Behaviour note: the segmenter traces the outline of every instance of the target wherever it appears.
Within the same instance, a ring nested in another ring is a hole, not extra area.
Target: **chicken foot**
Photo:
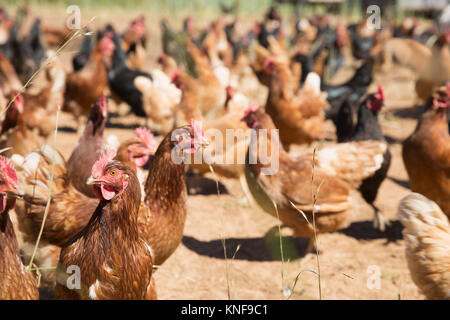
[[[391,224],[390,220],[382,213],[380,209],[375,206],[374,204],[370,204],[371,206],[374,210],[374,217],[373,224],[374,228],[382,232],[384,232],[386,228],[386,226],[390,226]]]

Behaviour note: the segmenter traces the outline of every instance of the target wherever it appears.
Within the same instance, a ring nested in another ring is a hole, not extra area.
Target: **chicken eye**
[[[116,170],[112,170],[110,173],[111,176],[115,176],[117,173],[117,171]]]

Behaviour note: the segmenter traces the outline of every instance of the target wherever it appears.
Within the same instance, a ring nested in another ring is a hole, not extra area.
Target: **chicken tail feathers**
[[[358,187],[364,179],[370,177],[382,166],[385,154],[387,150],[387,146],[386,142],[368,140],[370,141],[363,141],[338,144],[334,146],[326,147],[317,151],[316,160],[321,168],[325,169],[330,174],[334,175],[346,181],[355,187]]]
[[[23,157],[16,155],[11,156],[16,168],[24,190],[24,200],[39,204],[42,202],[46,203],[49,192],[51,176],[52,176],[52,165],[54,162],[54,172],[52,186],[52,193],[55,193],[63,188],[67,180],[66,164],[62,155],[55,149],[48,145],[44,145]]]

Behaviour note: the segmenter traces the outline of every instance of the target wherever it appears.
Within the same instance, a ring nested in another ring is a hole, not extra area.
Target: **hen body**
[[[139,182],[133,169],[116,161],[107,165],[125,171],[128,177],[128,184],[125,190],[112,201],[100,200],[87,226],[62,248],[57,271],[57,284],[55,288],[55,295],[57,299],[144,299],[147,295],[147,291],[150,287],[150,282],[152,271],[152,258],[147,246],[138,234],[137,220],[140,201],[140,189]],[[74,290],[69,289],[67,285],[67,268],[73,265],[79,266],[81,273],[81,288]]]
[[[442,211],[436,203],[417,193],[412,193],[401,200],[398,211],[398,217],[404,226],[403,235],[406,245],[406,257],[412,280],[413,280],[423,294],[429,299],[450,299],[450,226],[448,218]]]
[[[428,103],[428,110],[423,113],[413,134],[403,142],[402,156],[409,178],[412,191],[417,192],[436,202],[446,215],[450,217],[450,139],[447,118],[447,112],[446,108],[438,108],[433,105],[433,96]],[[449,104],[448,99],[449,93],[446,91],[447,99],[447,105]],[[449,89],[443,89],[444,92]]]

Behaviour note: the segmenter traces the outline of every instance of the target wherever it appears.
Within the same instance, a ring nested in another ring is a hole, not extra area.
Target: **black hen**
[[[189,37],[198,48],[205,37],[200,40],[193,38],[192,21],[192,17],[187,17],[184,22],[184,26],[182,31],[176,31],[171,29],[169,25],[165,19],[161,20],[161,33],[162,47],[164,54],[172,57],[176,62],[178,66],[184,65],[186,68],[189,74],[195,74],[194,65],[192,60],[189,56],[186,51],[186,41]],[[203,35],[206,36],[206,33]]]
[[[41,39],[41,23],[40,19],[36,19],[30,30],[29,35],[19,40],[17,38],[13,45],[14,49],[14,55],[11,61],[20,79],[23,83],[27,82],[32,75],[40,66],[41,61],[46,53]]]
[[[244,36],[238,37],[235,36],[236,24],[236,19],[230,23],[225,25],[224,29],[226,36],[227,40],[230,44],[232,49],[233,62],[235,62],[240,53],[244,50],[248,49],[254,37],[253,31],[252,30],[248,32]]]
[[[72,60],[73,68],[74,71],[78,71],[80,70],[85,66],[94,47],[94,39],[92,35],[89,30],[87,30],[87,34],[84,38],[81,45],[79,50],[74,56]]]
[[[325,114],[326,119],[331,119],[336,124],[338,113],[342,105],[349,95],[350,98],[349,103],[357,106],[360,99],[366,92],[367,88],[371,83],[373,79],[373,70],[374,62],[373,58],[369,58],[357,69],[353,77],[346,82],[340,85],[329,85],[322,83],[321,86],[321,90],[327,92],[327,100],[329,104]]]
[[[33,52],[32,57],[36,65],[39,66],[42,59],[44,58],[45,54],[45,49],[42,43],[42,34],[41,21],[38,17],[38,19],[36,19],[31,29],[27,38],[27,40],[29,43]]]
[[[267,48],[270,46],[269,45],[268,39],[270,35],[276,39],[278,39],[280,34],[281,28],[281,24],[274,22],[272,22],[269,24],[265,22],[261,22],[259,26],[259,32],[257,37],[258,41],[263,47]]]
[[[130,69],[126,64],[126,55],[120,45],[119,36],[112,30],[113,35],[112,39],[115,45],[111,69],[108,70],[108,81],[111,91],[130,106],[133,113],[140,117],[147,117],[143,106],[142,93],[134,86],[134,79],[139,76],[144,76],[152,80],[151,75],[137,70]]]
[[[339,44],[339,38],[336,30],[330,27],[323,30],[320,35],[321,44],[319,49],[316,55],[318,55],[322,49],[328,49],[328,55],[325,62],[327,70],[328,77],[332,78],[335,74],[341,67],[343,65],[344,57],[342,50],[342,48]]]
[[[272,6],[268,10],[265,15],[265,20],[259,24],[259,32],[257,36],[258,41],[263,47],[268,48],[269,46],[268,38],[271,36],[278,40],[281,32],[281,18],[279,13],[276,7]]]
[[[301,53],[296,53],[292,58],[292,60],[301,64],[301,76],[300,83],[302,84],[305,80],[308,73],[313,72],[314,72],[313,64],[313,60],[312,56],[308,55],[305,55]]]
[[[348,26],[349,34],[351,41],[351,45],[353,56],[357,59],[366,59],[370,57],[370,50],[374,47],[375,41],[375,37],[362,37],[358,35],[357,28],[358,24],[353,24]]]
[[[14,55],[14,46],[17,41],[17,34],[16,29],[17,31],[16,25],[11,21],[6,19],[6,13],[2,11],[1,7],[0,10],[0,23],[10,24],[8,34],[8,39],[0,45],[0,51],[2,51],[8,59],[9,60],[11,61]]]
[[[253,39],[254,39],[254,35],[253,31],[249,31],[249,32],[240,38],[236,41],[231,40],[230,43],[232,48],[233,62],[235,62],[240,54],[242,52],[249,49]]]
[[[337,140],[339,143],[349,141],[352,137],[354,133],[356,124],[354,119],[355,115],[355,109],[352,101],[349,94],[347,95],[338,113],[337,118],[335,123]]]
[[[327,70],[329,76],[332,77],[342,65],[344,60],[344,56],[341,49],[338,45],[338,37],[336,31],[330,28],[322,30],[317,39],[317,44],[308,56],[301,53],[295,54],[291,59],[301,64],[301,75],[300,84],[302,84],[306,78],[307,74],[314,71],[314,61],[319,57],[323,50],[328,50],[328,55],[325,62]],[[327,86],[330,87],[338,87],[336,86]]]
[[[380,86],[377,93],[369,95],[360,106],[358,113],[358,121],[355,130],[350,138],[341,142],[354,141],[362,141],[369,140],[386,141],[378,121],[378,114],[381,110],[384,104],[384,95],[381,87]],[[373,175],[362,182],[359,188],[360,193],[367,203],[373,207],[375,215],[374,224],[379,230],[384,231],[387,222],[385,217],[380,214],[379,210],[374,204],[380,186],[386,177],[391,161],[391,154],[388,147],[383,157],[383,161],[381,166]],[[344,116],[338,124],[337,131],[346,129],[342,126],[347,126],[350,121],[346,122]]]

